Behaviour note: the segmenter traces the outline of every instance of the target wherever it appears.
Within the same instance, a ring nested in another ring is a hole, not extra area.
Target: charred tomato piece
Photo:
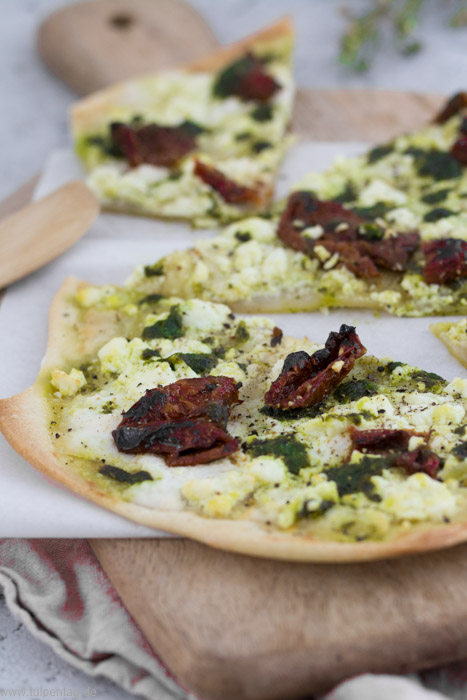
[[[354,447],[361,451],[366,451],[374,453],[385,452],[389,450],[407,450],[411,436],[415,433],[402,429],[382,429],[359,430],[351,427],[350,432]]]
[[[150,390],[124,414],[119,425],[112,434],[118,450],[127,453],[146,453],[163,454],[169,466],[184,466],[208,462],[218,459],[234,452],[239,448],[238,441],[225,431],[231,406],[238,402],[238,389],[234,380],[227,377],[209,377],[183,379],[161,388]]]
[[[201,161],[196,160],[194,171],[195,175],[201,179],[206,184],[216,191],[227,203],[241,205],[259,203],[260,197],[258,190],[250,187],[243,186],[230,179],[223,173],[219,170]]]
[[[419,245],[419,235],[414,232],[409,233],[400,233],[389,238],[377,241],[369,241],[363,240],[358,242],[358,246],[360,251],[367,254],[377,267],[387,269],[393,271],[404,271],[407,267],[408,262]]]
[[[174,127],[162,126],[151,124],[143,126],[133,126],[115,121],[111,126],[111,135],[114,146],[120,151],[131,166],[135,167],[144,163],[171,168],[182,158],[196,148],[196,139],[193,131],[187,124]]]
[[[375,454],[386,454],[391,456],[387,466],[402,467],[409,475],[419,472],[423,472],[435,479],[439,470],[443,465],[443,460],[434,453],[425,445],[421,445],[412,450],[408,449],[410,439],[413,435],[427,439],[428,433],[418,433],[412,430],[396,429],[374,429],[361,431],[355,428],[351,428],[350,433],[354,447],[363,452],[369,452]]]
[[[324,247],[331,255],[338,254],[338,264],[344,266],[357,276],[363,278],[373,278],[379,276],[379,268],[395,271],[404,271],[411,257],[419,245],[419,237],[417,233],[407,233],[383,238],[385,230],[334,201],[323,201],[318,199],[310,192],[300,191],[292,194],[282,215],[278,227],[278,235],[284,243],[294,249],[314,257],[314,250],[317,245]],[[301,235],[305,228],[321,226],[323,230],[322,235],[316,239]],[[368,233],[368,226],[371,226],[371,234]]]
[[[366,350],[355,331],[354,327],[342,325],[339,332],[330,332],[324,348],[310,355],[303,351],[289,354],[285,360],[281,374],[272,384],[265,396],[265,405],[284,410],[288,410],[317,404],[337,386],[353,368],[356,359],[365,354]]]
[[[256,57],[251,52],[240,58],[225,68],[218,76],[213,88],[213,92],[215,96],[223,98],[233,95],[245,100],[252,100],[261,102],[265,102],[271,98],[281,87],[279,83],[265,71],[263,62]]]
[[[404,452],[397,455],[395,466],[403,468],[409,475],[419,472],[423,472],[427,474],[432,478],[436,478],[439,471],[443,466],[444,461],[427,447],[422,445],[411,451]]]
[[[452,96],[447,102],[435,118],[435,123],[442,124],[455,115],[467,108],[467,92],[459,92]]]
[[[280,219],[277,232],[280,239],[287,245],[299,251],[306,253],[312,252],[315,244],[313,240],[300,234],[305,228],[321,225],[325,233],[338,233],[336,240],[341,242],[354,240],[356,236],[356,228],[366,221],[338,203],[333,201],[321,201],[308,191],[298,191],[291,194],[286,207]],[[336,232],[339,227],[340,231]]]
[[[429,284],[443,284],[467,276],[467,242],[453,238],[446,238],[448,239],[434,240],[421,245],[425,256],[425,266],[423,272],[423,279]]]

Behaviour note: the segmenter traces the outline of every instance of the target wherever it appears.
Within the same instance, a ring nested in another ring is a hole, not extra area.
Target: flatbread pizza
[[[430,328],[435,335],[445,344],[451,354],[462,363],[463,366],[467,368],[467,319],[465,318],[455,322],[447,321],[431,324]]]
[[[265,211],[273,194],[275,178],[282,158],[291,140],[287,133],[293,101],[294,89],[291,67],[293,32],[290,20],[286,18],[247,38],[180,69],[140,77],[101,91],[78,102],[71,111],[71,128],[77,153],[89,172],[88,182],[105,208],[130,213],[189,220],[197,225],[209,226],[243,217],[248,213]]]
[[[215,238],[196,241],[191,249],[172,253],[155,264],[138,268],[128,284],[155,293],[227,303],[236,311],[261,312],[307,311],[332,307],[368,308],[401,316],[445,315],[465,312],[467,304],[467,122],[463,115],[467,97],[462,94],[452,99],[434,122],[415,132],[403,135],[358,157],[340,158],[325,173],[311,173],[298,184],[275,216],[250,218],[232,224]]]
[[[347,561],[366,560],[444,547],[467,539],[467,417],[467,379],[448,380],[400,362],[368,356],[355,328],[345,325],[314,341],[285,337],[270,318],[236,316],[227,305],[149,294],[126,287],[91,285],[69,278],[52,304],[48,350],[36,383],[26,392],[0,402],[0,428],[15,449],[41,472],[95,502],[131,520],[236,552],[297,561]]]

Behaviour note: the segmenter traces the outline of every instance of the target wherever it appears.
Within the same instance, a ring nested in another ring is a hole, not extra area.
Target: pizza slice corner
[[[291,114],[294,92],[291,62],[294,35],[291,20],[285,18],[251,36],[187,66],[137,78],[105,89],[78,102],[71,111],[71,127],[76,151],[89,173],[88,182],[106,208],[127,213],[188,220],[199,226],[209,226],[243,217],[247,214],[267,210],[272,197],[278,168],[291,139],[287,132]]]

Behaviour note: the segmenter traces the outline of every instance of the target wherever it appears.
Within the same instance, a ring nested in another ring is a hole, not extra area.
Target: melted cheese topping
[[[318,406],[280,414],[264,406],[264,393],[279,374],[286,356],[292,351],[305,350],[310,354],[320,347],[307,340],[283,339],[279,345],[271,345],[274,322],[262,317],[235,318],[227,306],[196,300],[142,298],[125,289],[84,287],[76,300],[83,322],[93,314],[118,320],[99,349],[90,355],[82,369],[57,368],[53,371],[50,398],[55,420],[50,429],[67,461],[106,491],[118,493],[118,497],[153,509],[189,509],[207,518],[252,518],[263,527],[340,540],[382,539],[422,523],[443,523],[460,517],[466,506],[467,462],[467,379],[456,379],[449,383],[436,375],[389,359],[361,358],[340,386]],[[111,433],[119,424],[122,412],[128,410],[148,389],[172,383],[178,379],[208,374],[229,376],[240,382],[240,404],[232,408],[227,431],[238,438],[243,448],[229,458],[196,467],[168,467],[160,456],[149,454],[129,455],[117,451]],[[445,461],[437,480],[423,473],[410,475],[384,461],[384,457],[353,451],[349,427],[362,429],[399,428],[427,434],[425,438],[412,437],[409,446],[410,451],[424,443]],[[176,312],[182,320],[182,333],[177,337],[143,339],[143,329],[169,320]],[[119,483],[99,471],[104,463],[133,473],[144,469],[153,479],[133,484]],[[82,373],[85,381],[73,396],[55,392],[57,375],[74,376],[73,371]],[[208,365],[196,365],[193,357],[201,357]]]
[[[76,151],[90,171],[88,182],[105,206],[141,213],[169,217],[193,219],[197,225],[205,226],[240,218],[243,209],[229,204],[214,190],[193,173],[195,158],[199,157],[242,185],[272,189],[273,179],[287,147],[292,142],[286,131],[292,108],[294,89],[291,71],[291,40],[287,38],[266,47],[258,46],[257,55],[267,58],[266,70],[282,87],[267,103],[271,108],[269,118],[255,118],[258,103],[233,96],[218,98],[213,95],[213,86],[218,74],[171,71],[142,79],[129,86],[120,101],[107,109],[102,116],[102,124],[94,133],[75,133]],[[198,151],[183,158],[176,170],[144,164],[130,169],[125,162],[107,154],[98,141],[107,138],[109,124],[116,121],[130,122],[137,115],[143,122],[175,127],[186,121],[194,122],[205,130],[197,136]]]
[[[196,241],[192,250],[175,252],[163,259],[164,275],[156,281],[145,279],[142,269],[137,269],[128,282],[130,286],[159,290],[163,293],[225,302],[241,309],[286,311],[303,310],[337,306],[381,309],[400,316],[419,316],[437,314],[464,313],[467,308],[467,279],[460,279],[449,285],[428,284],[423,281],[421,260],[414,260],[404,274],[384,272],[376,279],[360,279],[339,263],[339,258],[317,245],[315,251],[318,259],[313,259],[284,245],[276,234],[277,219],[267,220],[251,218],[228,227],[216,238]],[[294,189],[311,191],[323,199],[338,199],[364,216],[386,227],[386,233],[418,231],[422,241],[451,237],[467,240],[467,170],[447,154],[459,132],[460,117],[453,117],[444,125],[431,125],[413,134],[401,136],[392,143],[358,157],[338,159],[324,174],[310,173]],[[321,227],[312,227],[304,234],[319,241]]]

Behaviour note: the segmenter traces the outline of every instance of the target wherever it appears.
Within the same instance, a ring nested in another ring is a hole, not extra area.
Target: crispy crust
[[[440,323],[431,324],[430,329],[436,337],[437,337],[444,343],[451,354],[467,369],[467,336],[464,342],[454,340],[448,336],[448,332],[454,323],[451,322],[438,322]]]
[[[219,49],[215,52],[193,62],[179,67],[186,72],[203,72],[217,70],[243,54],[245,50],[254,46],[271,44],[279,40],[293,37],[293,29],[290,17],[285,17],[273,24],[239,41]],[[106,111],[120,102],[124,103],[126,96],[133,91],[142,75],[131,80],[116,84],[95,93],[79,101],[72,107],[70,115],[71,128],[73,133],[81,133],[103,125],[106,121]]]
[[[194,539],[225,550],[256,556],[303,562],[341,562],[373,560],[449,547],[467,539],[467,522],[440,526],[417,528],[408,534],[386,542],[341,543],[321,541],[308,537],[268,531],[256,522],[205,518],[191,512],[159,511],[119,500],[103,492],[91,481],[80,476],[67,466],[56,450],[48,429],[49,411],[45,391],[45,383],[48,379],[50,368],[64,362],[76,346],[76,328],[73,316],[64,317],[64,312],[70,313],[71,307],[68,300],[81,283],[76,279],[68,278],[53,301],[50,313],[50,332],[46,356],[38,379],[28,390],[11,398],[0,401],[0,428],[15,450],[41,472],[86,498],[124,517],[142,524]]]

